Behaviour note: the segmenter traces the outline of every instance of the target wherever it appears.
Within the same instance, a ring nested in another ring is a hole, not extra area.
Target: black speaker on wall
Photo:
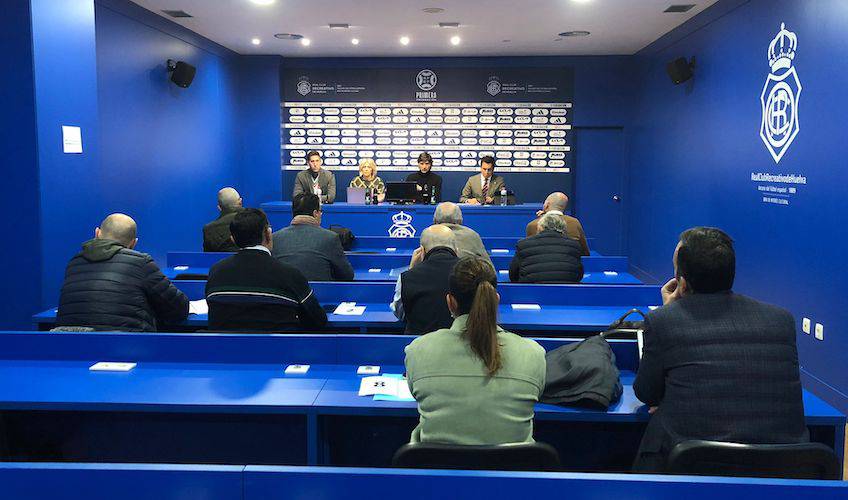
[[[672,61],[667,64],[666,69],[669,76],[674,84],[677,85],[687,81],[693,77],[693,72],[695,64],[695,60],[694,57],[689,61],[682,57]]]
[[[196,73],[196,68],[188,63],[181,61],[175,61],[169,59],[166,64],[169,72],[171,81],[181,88],[187,88],[191,85]]]

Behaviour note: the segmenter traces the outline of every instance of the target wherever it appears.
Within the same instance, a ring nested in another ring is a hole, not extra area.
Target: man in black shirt
[[[431,171],[432,165],[432,158],[428,153],[424,152],[419,155],[417,162],[418,162],[419,171],[411,174],[407,176],[406,181],[411,182],[416,182],[419,197],[416,201],[420,203],[430,203],[432,197],[435,197],[435,202],[441,202],[442,198],[442,178]]]
[[[231,187],[225,187],[218,192],[217,198],[218,202],[217,206],[220,213],[219,217],[215,220],[205,225],[203,229],[203,252],[233,252],[238,251],[238,248],[232,240],[230,233],[229,226],[236,213],[242,209],[242,199],[237,191]]]
[[[235,216],[230,226],[230,230],[235,242],[241,249],[238,253],[223,260],[211,267],[206,288],[206,295],[209,308],[209,328],[213,330],[276,331],[293,329],[299,327],[320,327],[327,323],[326,315],[302,273],[293,267],[275,260],[271,255],[273,244],[271,228],[264,212],[258,209],[244,209]]]

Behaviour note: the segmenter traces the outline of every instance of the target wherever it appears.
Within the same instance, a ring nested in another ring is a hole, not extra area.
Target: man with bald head
[[[491,264],[491,259],[485,248],[481,238],[477,232],[470,228],[462,225],[463,221],[463,216],[459,205],[451,202],[445,202],[438,204],[435,210],[433,223],[447,226],[454,234],[456,241],[457,256],[461,258],[466,255],[476,256],[485,259]]]
[[[82,246],[82,251],[71,259],[66,269],[65,279],[62,287],[57,315],[57,325],[91,327],[97,330],[155,331],[162,325],[179,323],[187,319],[189,302],[187,297],[164,276],[150,255],[133,250],[137,243],[135,220],[126,215],[118,213],[108,216],[95,231],[95,238],[87,241]]]
[[[578,242],[581,248],[581,255],[586,256],[590,255],[588,245],[582,225],[578,219],[564,213],[569,200],[567,196],[561,192],[554,192],[547,197],[541,210],[537,212],[537,218],[526,225],[526,237],[535,236],[539,231],[538,225],[541,217],[547,213],[552,213],[560,216],[565,223],[567,234],[568,237]]]
[[[401,274],[397,281],[393,303],[389,305],[399,320],[406,320],[405,334],[422,334],[448,327],[453,323],[445,298],[449,287],[449,275],[457,260],[456,239],[451,229],[445,225],[437,224],[425,229],[421,234],[420,247],[416,249],[412,256],[409,269]]]
[[[242,199],[237,191],[231,187],[225,187],[218,192],[217,201],[217,206],[220,213],[217,219],[205,225],[203,229],[203,252],[235,252],[239,250],[238,246],[232,240],[229,227],[235,215],[242,210]]]

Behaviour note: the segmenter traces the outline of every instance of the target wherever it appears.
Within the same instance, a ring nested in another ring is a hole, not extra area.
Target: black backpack
[[[355,237],[350,229],[344,227],[339,225],[330,225],[329,229],[337,234],[340,240],[342,246],[345,251],[349,251],[352,247]]]

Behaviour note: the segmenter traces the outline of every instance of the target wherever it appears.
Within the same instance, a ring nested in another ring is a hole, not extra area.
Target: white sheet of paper
[[[607,276],[617,276],[618,274],[618,272],[612,271],[604,271],[604,274]]]
[[[62,125],[63,147],[63,153],[69,153],[78,154],[83,152],[82,146],[81,131],[80,127],[74,126],[66,126]]]
[[[369,268],[368,272],[371,273],[379,273],[381,272],[381,268]]]
[[[173,269],[177,271],[183,271],[189,269],[189,266],[181,265],[183,266],[174,266],[174,268]]]
[[[511,305],[513,310],[540,310],[541,308],[542,307],[538,304],[513,304]]]
[[[285,374],[304,374],[308,372],[310,365],[304,365],[295,364],[291,365],[288,365],[285,370]]]
[[[380,376],[374,376],[370,377],[365,377],[361,379],[360,387],[358,395],[361,396],[371,396],[377,394],[391,395],[394,396],[397,394],[397,388],[398,384],[402,379],[391,378]]]
[[[493,249],[492,248],[491,253],[509,253],[509,250],[507,249]]]
[[[396,396],[403,399],[414,400],[414,398],[409,388],[408,383],[406,379],[399,379],[399,382],[397,386],[397,392]]]
[[[190,301],[189,308],[189,314],[208,314],[208,305],[205,299],[201,299],[194,301]]]
[[[334,311],[333,314],[342,315],[352,315],[357,316],[363,314],[367,306],[357,306],[355,302],[341,302]]]
[[[498,273],[501,274],[506,275],[510,272],[507,270],[499,270]]]
[[[126,372],[131,370],[137,366],[137,363],[133,362],[98,362],[89,367],[89,371],[109,371]]]
[[[357,374],[360,375],[374,375],[379,374],[380,370],[380,366],[363,365],[358,367]]]
[[[388,252],[394,252],[398,249],[395,247],[387,247],[385,250]]]

